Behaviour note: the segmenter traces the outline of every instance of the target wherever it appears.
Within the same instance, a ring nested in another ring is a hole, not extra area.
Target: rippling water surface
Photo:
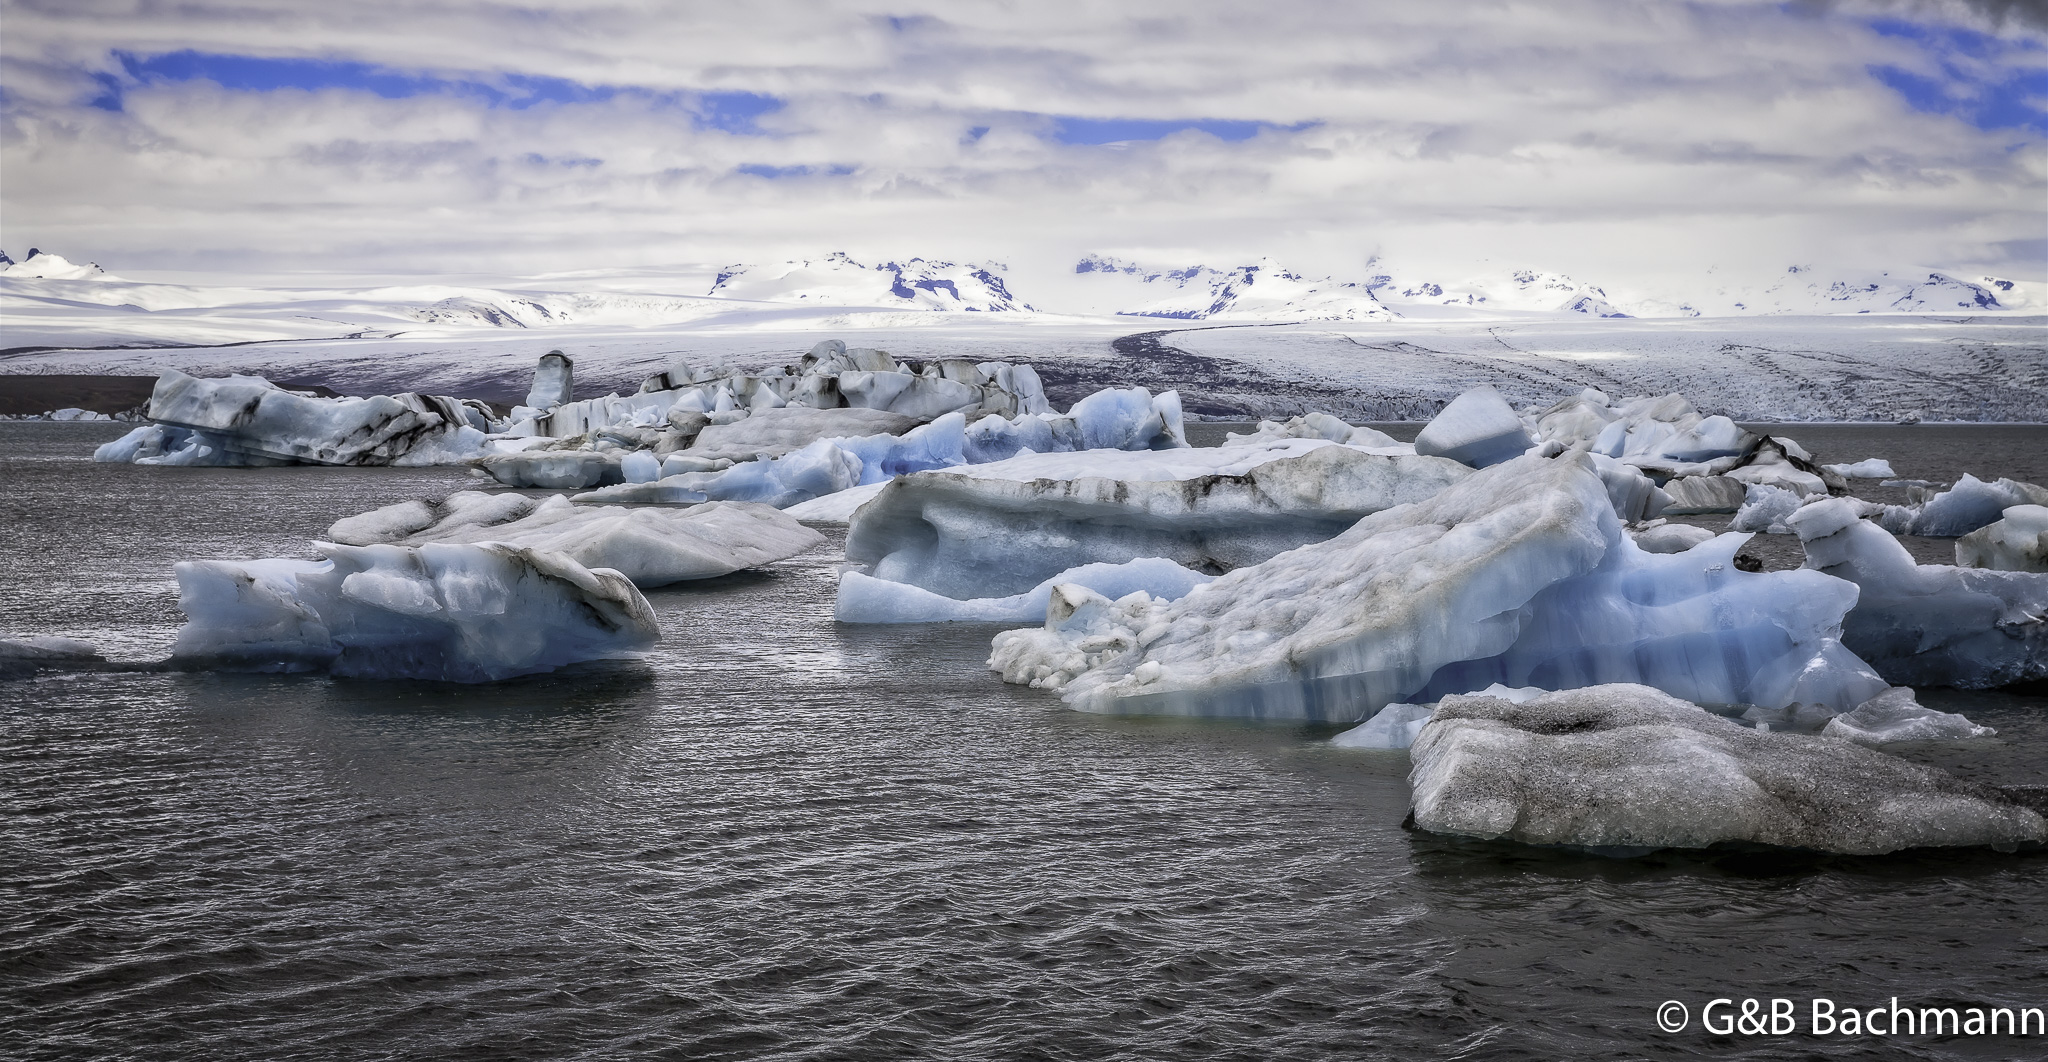
[[[1657,1031],[1657,1004],[1722,996],[2040,1006],[2048,1002],[2048,857],[1975,852],[1863,860],[1764,854],[1666,855],[1626,862],[1407,833],[1406,754],[1339,752],[1319,743],[1328,730],[1087,717],[984,670],[990,627],[841,628],[829,615],[837,552],[826,550],[760,572],[650,594],[666,634],[651,660],[476,687],[264,676],[105,672],[0,684],[0,1054],[21,1058],[892,1058],[1785,1057],[2039,1057],[2042,1039],[1731,1037]],[[160,658],[179,622],[170,565],[183,557],[299,554],[337,516],[466,484],[451,470],[195,470],[93,465],[85,458],[106,427],[0,424],[0,631],[88,637],[119,658]],[[2048,699],[1932,691],[1925,699],[2001,729],[1999,740],[1907,752],[1987,782],[2048,781]]]

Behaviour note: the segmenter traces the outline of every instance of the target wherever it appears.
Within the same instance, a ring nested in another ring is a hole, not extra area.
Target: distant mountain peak
[[[905,307],[926,310],[981,312],[1031,312],[1034,308],[1011,295],[1004,278],[1005,266],[995,262],[962,264],[916,257],[869,266],[838,250],[815,260],[791,260],[780,263],[732,265],[719,272],[708,295],[758,301],[835,306]]]

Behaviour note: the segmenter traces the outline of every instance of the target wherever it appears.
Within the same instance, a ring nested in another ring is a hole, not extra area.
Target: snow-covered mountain
[[[1091,276],[1114,291],[1116,314],[1186,320],[1303,322],[1387,320],[1393,316],[1365,285],[1328,278],[1310,279],[1283,268],[1267,257],[1254,264],[1221,271],[1201,265],[1174,269],[1146,266],[1101,255],[1087,255],[1076,264],[1075,274]]]
[[[109,276],[99,265],[93,263],[75,264],[57,255],[31,248],[26,258],[18,263],[0,251],[0,275],[28,279],[85,280],[98,279],[120,279]]]
[[[1716,282],[1715,276],[1687,298],[1646,298],[1646,316],[1738,316],[1778,314],[1905,313],[1975,313],[2029,309],[2034,305],[2023,284],[2007,279],[1983,275],[1967,280],[1942,272],[1899,271],[1855,274],[1824,273],[1809,265],[1792,265],[1782,274],[1762,284]]]
[[[1373,274],[1365,283],[1382,303],[1396,309],[1415,306],[1448,306],[1514,312],[1565,312],[1597,317],[1627,317],[1640,315],[1617,306],[1604,289],[1560,273],[1529,269],[1490,273],[1451,282],[1414,275],[1403,276],[1400,270],[1390,269],[1377,257],[1367,263]]]
[[[796,260],[773,264],[731,266],[721,271],[707,294],[728,299],[835,306],[990,312],[1030,311],[1034,308],[1012,296],[1003,277],[1004,267],[996,263],[962,264],[918,258],[866,266],[841,251],[816,260]]]

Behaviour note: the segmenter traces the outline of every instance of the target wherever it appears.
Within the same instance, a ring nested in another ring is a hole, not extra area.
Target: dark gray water
[[[1735,1037],[1657,1031],[1658,1004],[1738,997],[1830,998],[1842,1004],[2048,1005],[2048,856],[1967,852],[1862,860],[1779,854],[1663,855],[1626,862],[1407,833],[1406,754],[1333,751],[1315,730],[1087,717],[984,670],[990,627],[842,628],[829,618],[837,555],[823,551],[757,573],[651,594],[666,636],[652,659],[479,687],[268,677],[115,672],[0,684],[0,1056],[27,1059],[728,1058],[1165,1059],[1785,1057],[2034,1058],[2044,1039]],[[296,554],[337,516],[466,483],[451,470],[198,470],[95,466],[85,458],[106,427],[0,424],[0,631],[85,637],[131,659],[161,656],[179,622],[169,565],[182,557]],[[1909,750],[1980,781],[2048,782],[2048,699],[1929,691],[1925,700],[2001,729],[1999,740]]]

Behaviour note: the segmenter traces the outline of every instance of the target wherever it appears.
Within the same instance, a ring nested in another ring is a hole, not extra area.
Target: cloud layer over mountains
[[[1145,261],[1253,261],[1268,254],[1315,274],[1357,275],[1376,253],[1441,271],[1539,267],[1604,277],[1696,275],[1707,267],[1781,273],[1788,262],[2039,274],[2044,247],[2048,40],[2029,4],[1478,2],[1421,5],[1132,3],[693,5],[585,2],[540,6],[436,0],[315,5],[247,0],[154,4],[108,0],[11,0],[3,52],[0,142],[9,243],[54,245],[116,266],[514,272],[769,260],[839,247],[876,258],[930,255],[1053,267],[1097,251]]]

